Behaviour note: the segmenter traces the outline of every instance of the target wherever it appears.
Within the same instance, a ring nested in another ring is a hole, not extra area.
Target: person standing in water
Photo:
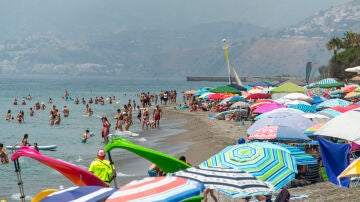
[[[103,141],[106,145],[109,141],[108,138],[108,136],[110,132],[110,128],[111,124],[108,120],[107,117],[103,117],[101,118],[103,126],[101,133],[103,140]]]
[[[64,117],[68,117],[69,115],[69,108],[65,105],[63,109],[63,115]]]
[[[87,139],[89,139],[89,130],[87,129],[83,135],[82,138],[82,143],[86,143]]]
[[[158,104],[157,104],[153,112],[153,118],[155,122],[155,127],[158,128],[159,128],[159,125],[160,119],[162,115],[162,111],[159,106]]]

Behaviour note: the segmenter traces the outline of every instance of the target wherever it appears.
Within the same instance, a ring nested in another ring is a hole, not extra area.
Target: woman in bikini
[[[103,117],[101,118],[103,126],[101,133],[102,137],[104,141],[103,141],[106,145],[109,142],[108,137],[108,136],[110,132],[110,128],[111,124],[108,120],[107,117]]]
[[[146,128],[148,129],[148,124],[147,124],[149,121],[149,113],[147,108],[146,107],[143,111],[142,118],[142,128],[143,130],[146,124]]]

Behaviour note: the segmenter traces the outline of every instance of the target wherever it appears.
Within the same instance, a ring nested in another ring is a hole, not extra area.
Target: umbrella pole
[[[21,171],[18,159],[17,159],[15,160],[14,161],[15,171],[17,176],[19,189],[20,193],[20,198],[22,202],[25,202],[25,196],[23,186],[23,182],[21,176]]]
[[[108,155],[110,163],[111,166],[115,165],[114,164],[113,160],[112,162],[112,158],[110,152],[111,151],[108,151]],[[117,173],[116,175],[116,169],[114,169],[115,171],[113,182],[114,182],[115,188],[118,188],[116,180],[117,175],[116,177]]]

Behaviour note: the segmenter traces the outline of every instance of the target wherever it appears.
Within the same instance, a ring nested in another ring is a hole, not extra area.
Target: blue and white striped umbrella
[[[285,148],[285,149],[289,150],[291,154],[295,159],[297,164],[300,165],[309,165],[318,164],[317,159],[312,156],[304,151],[303,149],[293,146],[292,146],[285,144],[276,142],[272,143],[275,144]]]
[[[284,186],[294,178],[297,171],[296,161],[289,151],[282,147],[266,142],[251,142],[249,143],[228,146],[224,149],[199,165],[200,168],[209,167],[223,167],[232,168],[244,171],[251,174],[258,179],[269,182],[274,186],[275,191]]]
[[[43,202],[49,202],[70,201],[76,201],[80,202],[81,201],[94,202],[101,201],[109,197],[112,193],[116,192],[117,189],[113,188],[104,187],[98,186],[82,186],[78,187],[73,187],[59,191],[53,193],[49,195],[45,198],[40,201]]]
[[[316,111],[315,107],[314,107],[310,105],[301,104],[298,104],[294,105],[290,105],[287,107],[300,110],[304,112],[306,112],[315,113]]]
[[[322,84],[320,85],[327,84],[331,84],[338,83],[336,82],[338,81],[333,78],[325,78],[327,79],[323,79],[315,83],[318,84]]]
[[[243,197],[259,195],[265,195],[270,193],[274,191],[273,187],[270,183],[262,181],[258,179],[250,174],[240,170],[229,168],[208,168],[206,167],[202,168],[196,167],[192,167],[187,169],[179,171],[173,174],[175,176],[187,178],[193,180],[198,181],[204,184],[206,188],[218,190],[234,198],[237,197]]]
[[[337,98],[335,99],[330,99],[323,102],[318,105],[317,105],[316,109],[319,110],[332,107],[339,106],[346,107],[346,106],[351,104],[351,102],[341,99]]]

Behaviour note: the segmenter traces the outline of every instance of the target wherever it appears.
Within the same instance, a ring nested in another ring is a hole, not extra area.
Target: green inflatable
[[[127,150],[140,156],[146,159],[155,164],[166,173],[173,173],[183,169],[190,168],[191,166],[178,159],[174,157],[155,150],[151,149],[138,145],[135,144],[128,140],[119,137],[115,137],[112,141],[107,144],[104,151],[108,152],[115,148],[121,148]]]

